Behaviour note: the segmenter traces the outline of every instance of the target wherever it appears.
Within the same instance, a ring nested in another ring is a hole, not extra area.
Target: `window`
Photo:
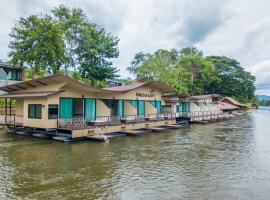
[[[11,80],[17,80],[17,75],[16,70],[12,70],[11,73]]]
[[[43,118],[42,117],[42,105],[40,104],[29,104],[28,107],[28,118],[39,119]]]
[[[58,117],[58,105],[49,104],[48,109],[48,119],[57,119]]]
[[[22,70],[17,70],[17,75],[16,80],[19,80],[17,81],[22,80]]]

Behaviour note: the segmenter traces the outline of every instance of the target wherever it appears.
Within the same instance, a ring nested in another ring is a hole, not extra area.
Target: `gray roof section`
[[[0,59],[0,67],[5,68],[9,68],[16,69],[25,68],[27,67],[22,67],[19,65],[14,65],[4,62],[3,63]]]

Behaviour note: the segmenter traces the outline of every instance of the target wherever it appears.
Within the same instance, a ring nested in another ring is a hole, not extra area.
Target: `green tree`
[[[35,74],[43,73],[44,69],[49,72],[56,73],[60,70],[61,66],[64,61],[64,49],[63,32],[56,22],[50,16],[46,15],[32,15],[27,18],[20,18],[12,29],[11,36],[13,40],[11,41],[9,46],[10,50],[9,55],[13,64],[26,65],[30,67],[31,71],[31,78],[35,78]]]
[[[127,79],[123,79],[121,80],[122,84],[127,85],[131,84],[132,83],[132,79],[130,78],[125,78]]]
[[[136,53],[132,61],[131,60],[131,64],[128,68],[127,66],[127,70],[131,73],[134,73],[135,74],[138,67],[142,65],[146,59],[147,60],[150,56],[150,54],[146,54],[142,52],[137,52],[139,53]]]
[[[52,10],[53,17],[48,15],[33,15],[25,19],[21,18],[15,26],[10,34],[13,40],[10,44],[11,50],[9,54],[13,63],[30,66],[31,70],[31,77],[42,76],[44,70],[53,73],[64,72],[68,76],[68,70],[78,71],[82,79],[90,79],[91,85],[98,81],[103,81],[107,78],[112,79],[116,77],[117,69],[113,67],[110,59],[118,57],[119,53],[118,46],[119,39],[106,32],[104,28],[90,21],[81,9],[64,7],[64,5],[60,5]]]
[[[81,9],[75,8],[71,8],[73,9],[68,8],[63,5],[60,5],[51,11],[61,27],[64,33],[63,37],[65,45],[65,61],[64,65],[65,75],[68,75],[68,70],[70,69],[74,69],[77,64],[78,64],[76,54],[76,50],[78,47],[78,41],[80,37],[79,33],[81,28],[82,28],[87,24],[88,24],[87,18],[86,16]]]
[[[53,9],[52,11],[64,31],[65,49],[65,73],[67,73],[67,70],[72,67],[78,70],[80,75],[84,79],[90,79],[91,84],[94,84],[98,82],[103,81],[107,78],[111,79],[116,77],[117,69],[112,66],[111,58],[116,58],[119,54],[118,46],[119,39],[106,32],[104,28],[93,23],[88,19],[84,12],[80,9],[75,8],[71,9],[64,6],[65,5],[61,5]]]
[[[257,103],[261,106],[270,106],[270,100],[257,100],[256,103]]]
[[[79,69],[80,75],[84,78],[89,78],[87,79],[102,81],[100,80],[112,79],[118,76],[116,74],[118,70],[112,66],[112,62],[109,59],[118,57],[119,51],[117,46],[119,41],[118,38],[114,37],[109,33],[107,33],[103,27],[98,26],[94,24],[86,24],[80,31],[80,37],[78,40],[78,49],[77,47],[76,52],[78,59]]]
[[[179,52],[180,56],[195,56],[195,55],[199,56],[203,56],[203,52],[197,49],[196,47],[192,46],[190,47],[182,48]]]
[[[131,63],[130,67],[128,67],[128,70],[135,75],[138,79],[145,80],[154,80],[159,81],[164,80],[169,77],[168,76],[168,70],[172,68],[175,64],[178,59],[178,55],[177,53],[176,55],[174,50],[169,51],[160,49],[161,50],[158,50],[152,54],[145,54],[141,52],[136,54],[134,58]]]
[[[214,72],[215,74],[215,67],[213,63],[198,55],[193,55],[191,56],[184,56],[177,62],[175,67],[178,72],[178,83],[184,82],[185,86],[187,86],[188,92],[191,94],[195,94],[199,95],[204,94],[209,92],[208,89],[209,85],[210,85],[212,80],[215,79]]]
[[[255,77],[248,72],[244,70],[244,69],[237,60],[225,57],[226,56],[210,56],[206,59],[213,62],[216,68],[216,75],[217,79],[213,80],[209,88],[210,92],[214,93],[218,93],[224,96],[230,96],[235,98],[243,102],[249,102],[253,100],[255,96],[254,94],[256,89],[255,86]]]
[[[210,83],[210,81],[214,76],[215,67],[212,62],[208,61],[202,56],[202,52],[198,50],[194,47],[187,47],[189,48],[184,48],[179,51],[173,49],[169,51],[160,49],[152,54],[145,54],[141,52],[137,53],[131,63],[128,69],[132,74],[136,75],[137,78],[143,80],[154,80],[163,82],[173,87],[178,91],[182,93],[187,93],[202,94],[206,92]]]

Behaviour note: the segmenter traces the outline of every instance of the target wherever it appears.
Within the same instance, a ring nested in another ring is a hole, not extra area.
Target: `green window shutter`
[[[12,76],[11,75],[11,71],[8,71],[7,74],[6,78],[7,80],[11,80]]]
[[[183,104],[184,103],[180,102],[179,101],[178,112],[183,112]]]
[[[28,107],[28,118],[35,118],[35,105],[33,104],[29,104]]]
[[[187,102],[187,112],[190,112],[190,104],[191,103]]]
[[[60,118],[69,119],[73,117],[73,99],[71,98],[60,98]]]
[[[121,117],[122,119],[124,116],[124,100],[118,100],[117,109],[117,115]]]
[[[143,103],[146,103],[142,100],[138,100],[138,115],[144,115],[145,113],[145,104]]]
[[[161,112],[161,101],[156,101],[157,114],[160,114]]]
[[[42,117],[42,106],[40,105],[36,105],[35,110],[35,118],[37,119],[41,119]]]
[[[28,107],[28,118],[38,119],[42,119],[42,105],[40,104],[29,104]]]
[[[182,102],[183,110],[183,112],[187,112],[186,102]]]
[[[86,99],[85,100],[85,117],[87,121],[94,121],[96,117],[96,99],[88,98]]]
[[[190,112],[190,103],[188,102],[182,102],[182,111],[185,112]]]
[[[56,104],[49,104],[48,107],[48,119],[57,119],[58,117],[58,105]]]
[[[11,72],[11,78],[12,80],[16,80],[16,71],[14,70],[12,71]]]

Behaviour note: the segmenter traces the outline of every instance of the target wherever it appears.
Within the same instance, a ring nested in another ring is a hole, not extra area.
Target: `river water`
[[[114,139],[109,145],[87,141],[72,143],[64,143],[5,133],[0,133],[0,196],[9,199],[126,199],[130,200],[147,199],[246,199],[270,199],[270,109],[263,108],[257,111],[252,111],[228,121],[203,125],[193,125],[177,130],[151,134],[137,137],[125,137]]]

